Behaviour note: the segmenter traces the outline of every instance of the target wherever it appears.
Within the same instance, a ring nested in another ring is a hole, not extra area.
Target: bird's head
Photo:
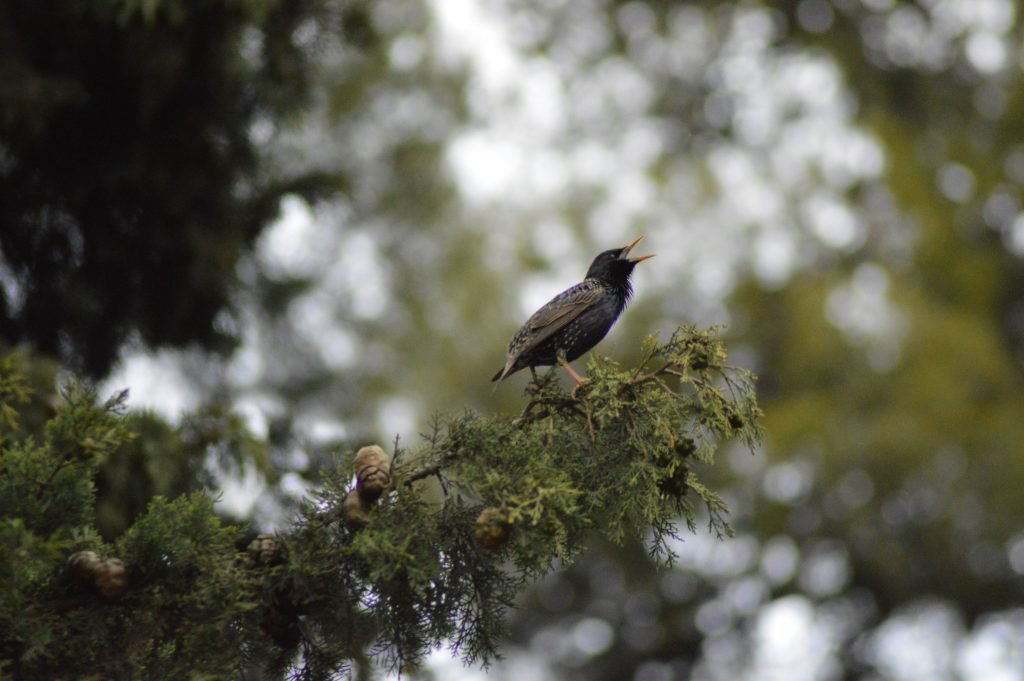
[[[586,277],[596,279],[618,285],[626,284],[636,264],[653,257],[654,254],[639,256],[630,256],[631,250],[645,237],[641,236],[626,246],[621,248],[604,251],[597,256],[589,267]]]

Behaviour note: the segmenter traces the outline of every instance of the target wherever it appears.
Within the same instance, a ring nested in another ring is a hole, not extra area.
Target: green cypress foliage
[[[469,663],[485,663],[494,656],[502,633],[503,613],[524,586],[553,567],[576,559],[594,534],[620,543],[646,536],[652,555],[671,562],[670,542],[683,523],[693,531],[703,509],[713,532],[728,533],[725,504],[697,478],[723,443],[734,439],[753,450],[761,436],[751,374],[728,366],[718,331],[683,327],[665,342],[649,339],[636,366],[627,369],[596,355],[588,363],[589,381],[571,398],[550,371],[528,389],[522,414],[486,416],[472,412],[438,416],[416,449],[393,448],[389,489],[377,500],[357,498],[353,452],[342,452],[317,493],[303,504],[295,526],[275,537],[262,535],[247,546],[239,529],[222,524],[205,493],[153,499],[145,513],[109,544],[96,532],[93,483],[99,463],[133,439],[123,415],[125,394],[100,404],[88,389],[72,386],[39,437],[19,430],[19,411],[30,398],[12,357],[0,366],[0,623],[0,672],[22,678],[224,678],[243,674],[325,679],[381,665],[400,670],[412,670],[432,648],[447,645]],[[361,509],[354,522],[346,497]]]

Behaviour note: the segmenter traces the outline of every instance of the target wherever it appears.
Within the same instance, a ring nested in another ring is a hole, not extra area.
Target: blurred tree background
[[[726,489],[737,537],[723,541],[701,535],[678,546],[678,568],[655,571],[639,539],[633,550],[595,544],[592,555],[538,586],[515,615],[507,660],[490,675],[601,679],[1024,679],[1024,383],[1024,87],[1024,28],[1013,0],[801,0],[797,2],[617,2],[610,0],[263,1],[198,3],[98,0],[92,3],[0,3],[0,337],[58,357],[66,366],[101,377],[117,362],[105,385],[132,388],[132,403],[162,408],[182,428],[204,421],[235,436],[230,451],[157,446],[178,431],[153,414],[139,414],[147,438],[107,464],[99,503],[113,535],[155,494],[187,491],[216,480],[227,492],[221,508],[262,528],[286,525],[326,455],[370,440],[415,439],[434,410],[517,410],[522,376],[489,394],[508,337],[525,315],[581,276],[593,254],[643,235],[658,258],[636,272],[637,299],[600,351],[627,361],[637,338],[687,321],[727,324],[733,356],[758,373],[767,445],[755,458],[738,449],[713,473],[715,489]],[[191,452],[179,460],[151,463],[167,450]],[[453,674],[441,653],[436,674]]]

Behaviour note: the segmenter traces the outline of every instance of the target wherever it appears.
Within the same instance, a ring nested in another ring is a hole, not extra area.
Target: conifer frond
[[[369,524],[356,530],[339,523],[323,525],[324,518],[334,517],[349,485],[323,491],[328,508],[312,509],[302,522],[307,527],[320,526],[338,532],[339,570],[356,569],[372,599],[362,601],[363,606],[381,616],[377,637],[387,644],[377,650],[390,663],[416,664],[425,652],[446,642],[469,662],[485,662],[494,656],[502,614],[525,584],[548,571],[556,561],[565,566],[581,554],[593,532],[620,543],[647,536],[653,555],[668,563],[674,558],[671,547],[681,524],[694,531],[701,506],[713,534],[729,535],[725,502],[698,479],[699,467],[712,463],[718,447],[734,439],[753,449],[761,438],[752,374],[730,366],[717,330],[682,327],[663,343],[652,337],[644,342],[640,363],[626,370],[604,357],[592,356],[587,368],[589,380],[573,397],[563,390],[550,372],[526,388],[527,403],[519,416],[485,416],[472,412],[436,416],[424,443],[395,468],[392,489],[371,509]],[[473,518],[480,522],[488,509],[507,526],[473,541]],[[342,462],[340,480],[352,474]]]
[[[663,342],[647,338],[637,365],[625,368],[604,357],[591,356],[588,381],[572,397],[549,373],[527,387],[522,413],[487,416],[470,411],[436,416],[418,448],[367,448],[357,472],[352,452],[340,452],[336,469],[324,471],[322,489],[303,503],[295,526],[277,535],[260,535],[245,548],[237,528],[222,526],[207,495],[197,493],[172,499],[157,498],[114,544],[104,544],[95,530],[94,478],[101,461],[135,437],[124,414],[125,393],[101,403],[88,387],[67,382],[63,403],[39,431],[0,443],[0,574],[7,575],[0,590],[0,669],[21,677],[84,676],[183,678],[198,670],[218,678],[233,675],[327,679],[360,672],[372,663],[401,671],[415,669],[429,651],[445,645],[469,663],[485,664],[497,655],[505,613],[525,586],[557,565],[571,565],[595,534],[620,543],[646,540],[653,557],[671,563],[680,528],[698,531],[698,518],[706,518],[713,534],[727,535],[727,507],[698,477],[723,443],[733,439],[752,449],[761,438],[752,374],[729,366],[717,329],[684,327]],[[255,446],[230,414],[216,413],[181,428],[181,445]],[[0,363],[0,422],[18,424],[24,388],[10,363]]]

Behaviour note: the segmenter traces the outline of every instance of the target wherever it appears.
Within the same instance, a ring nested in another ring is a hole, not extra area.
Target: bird
[[[572,394],[586,381],[568,364],[592,348],[603,339],[620,315],[633,295],[630,277],[637,264],[655,256],[651,255],[631,257],[630,252],[645,237],[641,236],[624,247],[605,251],[597,255],[591,264],[583,281],[558,294],[533,314],[514,335],[508,345],[505,365],[492,379],[497,385],[511,374],[528,367],[536,380],[534,367],[561,364],[575,381]]]

